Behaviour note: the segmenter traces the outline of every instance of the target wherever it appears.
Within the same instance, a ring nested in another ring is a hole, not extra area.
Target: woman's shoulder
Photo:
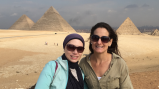
[[[52,60],[50,61],[45,65],[54,66],[55,66],[57,62],[58,64],[61,60],[62,61],[61,55],[60,58],[59,56],[56,60]]]
[[[80,64],[82,64],[86,63],[89,58],[90,54],[87,55],[80,60]]]
[[[45,68],[49,69],[47,68],[54,68],[57,64],[59,67],[59,63],[62,59],[61,58],[61,56],[59,57],[55,60],[52,60],[45,64]]]
[[[117,67],[115,68],[121,68],[119,69],[126,71],[124,70],[128,71],[128,67],[124,59],[118,55],[117,54],[113,54],[113,58],[114,62],[115,65],[113,65]]]
[[[124,64],[125,66],[126,63],[124,59],[120,56],[114,53],[112,53],[113,57],[113,60],[115,60],[119,63],[117,64],[122,64],[123,65]]]
[[[56,64],[55,60],[51,61],[50,60],[47,64],[46,62],[44,69],[47,70],[54,68],[56,65]]]
[[[50,65],[51,66],[56,64],[56,61],[55,63],[56,60],[51,60],[53,61],[49,61],[46,65]]]

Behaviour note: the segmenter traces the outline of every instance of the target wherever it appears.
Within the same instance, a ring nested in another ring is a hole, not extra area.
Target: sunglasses
[[[77,47],[71,44],[67,44],[67,50],[72,51],[74,51],[76,48],[78,53],[82,53],[84,51],[84,47]]]
[[[92,35],[91,37],[92,41],[97,42],[98,42],[98,41],[100,38],[103,43],[108,43],[110,40],[110,38],[106,36],[99,37],[98,35]]]

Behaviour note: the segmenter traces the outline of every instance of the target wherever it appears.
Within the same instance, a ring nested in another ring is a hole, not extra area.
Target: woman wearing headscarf
[[[46,64],[41,73],[37,82],[35,89],[87,89],[87,87],[84,82],[84,75],[80,68],[79,67],[78,62],[80,59],[84,50],[85,42],[84,44],[84,39],[78,34],[70,34],[64,39],[63,44],[64,54],[56,59],[55,61],[51,61]]]

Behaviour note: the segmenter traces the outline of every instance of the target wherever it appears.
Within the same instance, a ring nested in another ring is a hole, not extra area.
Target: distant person
[[[46,43],[45,41],[45,45],[48,45],[47,41]]]
[[[85,75],[85,80],[89,89],[133,89],[133,88],[129,75],[128,68],[125,61],[121,58],[120,51],[119,53],[118,47],[117,40],[118,42],[118,37],[114,30],[106,23],[102,22],[98,23],[96,25],[92,27],[90,35],[89,51],[90,49],[91,53],[82,59],[79,64],[83,71]]]
[[[57,45],[58,47],[58,42]]]
[[[87,87],[84,82],[84,75],[80,68],[79,67],[78,62],[80,59],[84,50],[85,42],[84,44],[84,39],[78,34],[70,34],[64,39],[63,44],[64,54],[56,59],[55,61],[51,61],[46,64],[41,73],[37,82],[35,89],[87,89]]]

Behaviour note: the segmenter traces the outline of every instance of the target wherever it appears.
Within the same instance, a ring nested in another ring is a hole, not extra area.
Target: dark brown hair
[[[89,39],[91,40],[91,36],[94,35],[94,31],[98,28],[105,28],[109,33],[110,40],[111,39],[113,39],[112,45],[110,47],[109,46],[107,51],[108,53],[112,53],[112,52],[120,56],[121,56],[119,51],[117,41],[118,41],[118,37],[116,33],[109,24],[102,22],[97,23],[95,26],[92,27]],[[93,51],[91,41],[89,44],[89,49],[91,52],[91,54],[95,53]]]

